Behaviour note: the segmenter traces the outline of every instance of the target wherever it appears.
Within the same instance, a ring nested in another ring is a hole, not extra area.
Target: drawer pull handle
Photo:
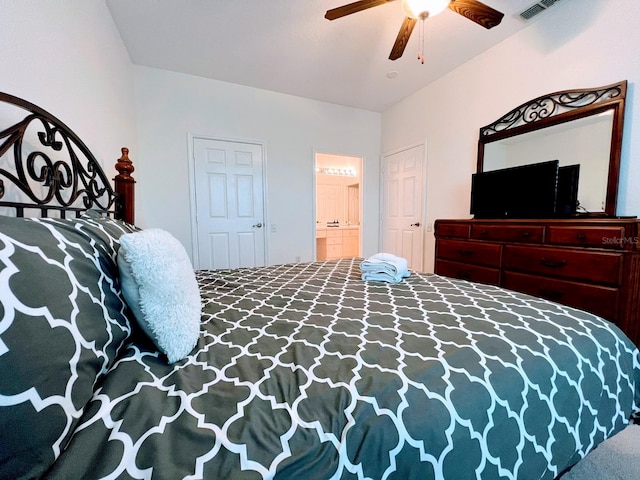
[[[469,256],[473,255],[473,251],[469,250],[458,249],[457,252],[458,250],[459,255],[464,256]]]
[[[551,290],[549,290],[541,288],[540,290],[539,288],[539,295],[544,298],[551,300],[558,300],[562,299],[563,295],[563,293],[559,291]]]
[[[579,233],[578,232],[577,237],[578,240],[583,242],[586,241],[586,235],[583,233]]]
[[[457,277],[460,279],[466,280],[470,280],[471,278],[471,273],[469,272],[462,271],[458,271],[458,273]]]
[[[487,236],[489,235],[489,231],[487,230],[482,230],[480,233],[481,236]]]
[[[525,232],[522,232],[522,237],[527,238],[531,236],[531,233],[527,231],[523,231]]]
[[[551,260],[543,258],[539,262],[544,266],[551,268],[560,268],[565,266],[567,262],[565,261],[567,260]]]

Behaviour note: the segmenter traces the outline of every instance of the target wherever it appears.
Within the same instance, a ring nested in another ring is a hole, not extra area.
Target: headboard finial
[[[126,147],[122,147],[121,150],[122,156],[116,161],[115,168],[119,173],[115,178],[125,181],[134,181],[130,174],[134,172],[135,169],[132,162],[129,157],[129,149]]]
[[[131,224],[134,224],[135,215],[134,206],[134,189],[135,179],[130,175],[135,169],[132,162],[129,157],[129,149],[123,146],[121,149],[122,156],[116,161],[115,168],[119,173],[114,177],[115,190],[118,195],[117,206],[117,217]]]

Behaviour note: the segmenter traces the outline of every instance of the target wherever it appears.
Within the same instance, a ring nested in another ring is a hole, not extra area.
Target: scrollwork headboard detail
[[[134,169],[126,148],[122,148],[122,155],[115,165],[119,173],[115,179],[115,189],[110,183],[99,163],[84,143],[73,131],[57,118],[36,105],[12,95],[0,92],[0,165],[0,207],[19,216],[58,216],[63,219],[70,215],[78,216],[84,211],[92,209],[130,223],[134,223],[133,196],[133,185],[135,181],[130,175]]]

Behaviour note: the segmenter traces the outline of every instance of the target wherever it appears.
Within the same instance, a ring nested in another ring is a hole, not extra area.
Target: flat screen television
[[[475,218],[546,218],[556,216],[556,205],[559,168],[559,160],[553,160],[538,163],[473,174],[472,179],[471,204],[470,210]]]
[[[562,217],[570,217],[576,215],[578,204],[578,187],[580,168],[579,164],[565,166],[559,167],[558,174],[558,180],[556,202],[556,215]]]

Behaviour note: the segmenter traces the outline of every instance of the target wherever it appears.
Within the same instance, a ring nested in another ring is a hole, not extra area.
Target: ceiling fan
[[[422,20],[435,15],[447,8],[488,29],[492,28],[500,24],[504,14],[476,0],[402,0],[402,8],[406,17],[400,29],[388,59],[395,60],[401,57],[418,19]],[[325,18],[333,20],[377,6],[381,5],[394,0],[361,0],[326,11]],[[420,53],[418,58],[423,60]]]

